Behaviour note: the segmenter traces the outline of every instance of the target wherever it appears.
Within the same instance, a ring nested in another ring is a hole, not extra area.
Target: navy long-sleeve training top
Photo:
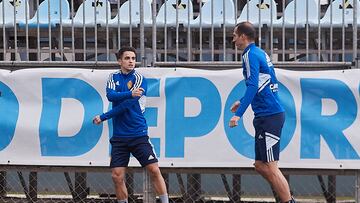
[[[126,137],[147,136],[147,131],[148,127],[144,115],[146,99],[147,84],[145,78],[134,70],[129,73],[125,74],[120,71],[110,74],[107,84],[106,91],[106,95],[109,101],[112,102],[112,109],[104,114],[100,115],[100,119],[103,121],[112,118],[113,124],[113,137]],[[132,98],[132,90],[140,87],[144,89],[144,92],[142,96],[137,98]]]
[[[244,95],[240,100],[240,106],[234,115],[242,117],[244,113],[250,104],[254,112],[255,117],[271,115],[276,113],[285,112],[280,102],[278,94],[278,83],[277,79],[275,75],[274,67],[271,61],[269,56],[261,49],[254,44],[256,43],[250,43],[245,49],[242,55],[243,63],[242,65],[243,69],[243,73],[246,85],[246,91]]]

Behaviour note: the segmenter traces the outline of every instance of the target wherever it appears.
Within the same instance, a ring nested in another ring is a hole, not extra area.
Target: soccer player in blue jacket
[[[250,22],[242,22],[235,26],[233,34],[233,41],[238,48],[243,50],[242,59],[243,74],[246,86],[246,91],[243,97],[232,105],[231,110],[235,115],[230,119],[229,126],[234,127],[238,125],[238,122],[250,104],[255,115],[253,122],[255,130],[255,170],[263,176],[271,185],[280,198],[281,202],[288,203],[293,203],[296,201],[291,197],[289,186],[287,181],[278,167],[278,163],[280,150],[280,140],[282,128],[285,120],[285,114],[278,97],[278,85],[274,70],[274,67],[268,55],[261,49],[255,45],[256,30]]]
[[[99,124],[104,121],[113,118],[113,135],[110,140],[112,148],[111,153],[111,159],[110,166],[112,170],[112,177],[115,187],[116,195],[118,203],[127,203],[128,195],[125,183],[125,174],[129,161],[130,153],[139,161],[141,165],[147,169],[149,173],[154,186],[155,191],[159,196],[162,203],[168,203],[168,196],[166,186],[158,165],[158,160],[153,149],[153,147],[149,140],[148,133],[148,127],[144,116],[147,85],[145,78],[135,71],[136,51],[133,47],[122,47],[117,54],[118,63],[120,67],[120,71],[110,74],[107,84],[106,91],[106,95],[109,101],[112,102],[112,109],[104,114],[96,116],[93,120],[94,124]]]

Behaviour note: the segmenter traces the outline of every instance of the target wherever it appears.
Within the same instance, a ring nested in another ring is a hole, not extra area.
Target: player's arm
[[[118,115],[123,113],[126,109],[130,108],[137,103],[140,97],[135,97],[137,98],[128,99],[122,102],[115,107],[108,111],[109,112],[104,113],[99,116],[100,120],[103,121],[110,119]]]
[[[245,78],[247,89],[246,87],[246,91],[244,95],[240,100],[241,101],[236,101],[232,106],[230,110],[236,114],[230,119],[229,124],[230,127],[236,127],[238,124],[238,122],[243,115],[246,110],[251,103],[258,90],[259,72],[259,63],[257,59],[253,57],[249,57],[248,60],[249,60],[248,64],[251,66],[246,68],[250,68],[250,76],[247,78]]]
[[[242,117],[244,113],[250,104],[257,93],[258,89],[259,75],[260,64],[258,60],[256,55],[250,52],[249,54],[248,61],[249,67],[246,68],[250,68],[250,74],[246,80],[246,87],[247,85],[246,91],[244,95],[240,100],[240,104],[239,107],[235,113],[236,116],[241,117]]]
[[[238,100],[234,102],[230,108],[230,111],[233,113],[235,113],[238,109],[240,105],[241,101],[240,103],[240,100]],[[243,68],[243,76],[246,80],[247,77],[246,72]],[[244,63],[243,66],[246,66]]]
[[[238,100],[234,102],[230,108],[230,111],[233,113],[235,113],[238,109],[240,105],[240,101]]]
[[[103,121],[110,119],[124,112],[126,109],[131,108],[135,105],[140,105],[140,104],[139,100],[143,97],[145,96],[147,88],[147,84],[145,79],[144,79],[142,75],[141,77],[137,77],[134,83],[135,84],[131,91],[133,94],[133,98],[129,99],[127,99],[123,101],[115,107],[113,108],[109,111],[101,115],[97,116],[93,119],[94,124],[99,124]],[[142,112],[145,108],[145,106],[140,106]]]
[[[108,100],[108,101],[113,102],[121,102],[127,99],[133,98],[132,97],[132,93],[131,91],[121,92],[117,92],[114,90],[109,89],[107,88],[106,90],[107,94],[106,92],[106,96]]]
[[[134,84],[133,88],[138,88],[142,90],[142,94],[139,99],[138,102],[139,107],[142,113],[146,112],[145,111],[146,101],[147,87],[147,83],[146,78],[136,72],[135,73],[135,77]]]
[[[147,84],[145,78],[141,75],[137,73],[135,73],[135,79],[133,82],[134,86],[131,89],[132,94],[132,98],[131,99],[127,99],[122,102],[118,105],[108,112],[100,116],[101,120],[106,120],[118,115],[124,112],[126,109],[131,108],[135,105],[140,105],[140,108],[142,112],[145,110],[145,103],[139,101],[144,101],[141,98],[145,97],[147,89]]]
[[[121,102],[127,99],[131,99],[134,98],[139,97],[143,94],[144,90],[138,88],[131,91],[121,92],[117,92],[113,90],[107,90],[107,95],[106,95],[109,101],[112,102],[116,101],[117,102]]]
[[[146,95],[147,91],[147,83],[145,77],[141,75],[136,72],[135,71],[135,75],[134,86],[130,89],[132,90],[141,88],[142,90],[142,95]]]
[[[107,112],[100,115],[95,116],[93,120],[94,125],[95,124],[99,124],[104,121],[112,118],[118,115],[123,113],[126,109],[130,108],[139,102],[140,97],[134,97],[136,98],[128,99],[126,100],[118,104],[118,105]]]
[[[106,96],[108,100],[108,101],[113,102],[119,102],[123,101],[127,99],[131,99],[133,96],[133,95],[132,91],[118,92],[116,92],[115,87],[115,85],[114,74],[110,74],[110,75],[107,82],[106,91]]]

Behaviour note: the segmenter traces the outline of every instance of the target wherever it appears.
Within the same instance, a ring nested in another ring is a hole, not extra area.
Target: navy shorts
[[[259,117],[254,117],[253,123],[255,130],[255,160],[266,162],[279,161],[280,145],[280,140],[282,128],[285,121],[285,113],[284,112],[276,114],[267,116]]]
[[[111,159],[110,166],[111,168],[118,167],[127,167],[129,162],[130,157],[130,153],[138,160],[143,167],[149,164],[159,162],[153,149],[153,146],[150,141],[148,136],[140,136],[142,137],[120,138],[111,138],[110,141],[112,147],[111,152]]]

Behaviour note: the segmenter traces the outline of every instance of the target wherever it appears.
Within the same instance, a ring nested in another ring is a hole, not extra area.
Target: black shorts
[[[159,162],[153,149],[153,146],[150,141],[148,136],[140,136],[142,137],[124,138],[111,138],[110,141],[112,149],[111,150],[111,159],[110,166],[111,168],[118,167],[127,167],[129,162],[130,157],[130,153],[138,160],[143,167],[149,164]]]
[[[279,113],[273,115],[254,118],[253,124],[255,129],[255,160],[266,162],[279,161],[280,145],[280,140],[282,128],[285,121],[285,113]]]

